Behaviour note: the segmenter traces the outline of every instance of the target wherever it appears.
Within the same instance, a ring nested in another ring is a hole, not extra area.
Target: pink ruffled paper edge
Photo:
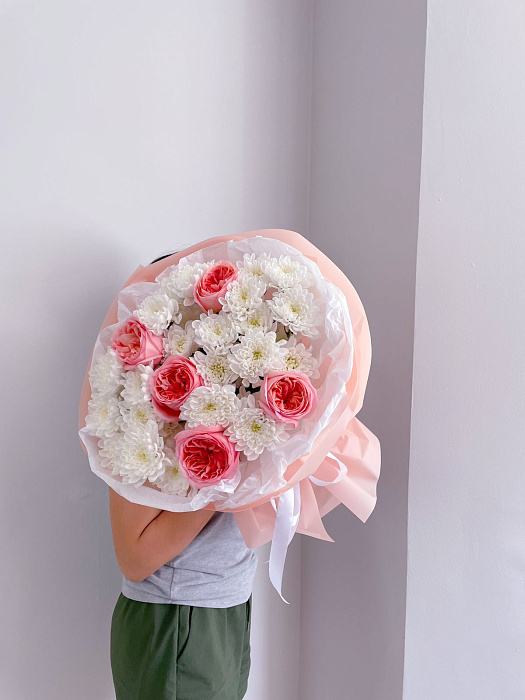
[[[299,482],[301,494],[301,508],[297,532],[328,541],[333,541],[324,528],[322,517],[342,503],[364,523],[374,509],[377,499],[377,483],[380,473],[381,454],[379,439],[355,417],[362,406],[371,364],[372,351],[369,327],[363,305],[354,287],[341,270],[325,255],[305,238],[296,232],[279,229],[263,229],[234,235],[215,237],[201,242],[145,267],[140,264],[121,289],[138,282],[151,282],[167,267],[175,264],[182,258],[206,247],[228,241],[238,241],[257,236],[279,240],[293,247],[318,265],[324,277],[340,289],[346,297],[354,335],[354,361],[351,376],[347,384],[347,400],[333,420],[318,437],[311,452],[288,467],[285,476],[288,480],[286,487],[249,505],[228,510],[234,514],[248,547],[257,547],[272,540],[275,525],[276,511],[270,501],[284,491]],[[316,486],[308,477],[312,474],[311,465],[317,463],[317,468],[313,473],[316,478],[329,481],[328,473],[333,472],[334,460],[326,455],[329,451],[347,467],[347,473],[339,482],[325,486]],[[87,366],[81,390],[78,419],[79,431],[85,424],[91,392],[89,382],[89,371],[93,350]],[[107,326],[117,322],[117,298],[116,296],[100,328],[99,333]],[[205,508],[215,509],[212,503]],[[81,440],[82,449],[87,452]]]

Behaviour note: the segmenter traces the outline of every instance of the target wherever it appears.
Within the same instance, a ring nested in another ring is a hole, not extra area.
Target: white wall
[[[517,0],[506,2],[430,0],[426,69],[420,221],[417,263],[413,411],[409,481],[408,582],[404,700],[522,700],[525,696],[525,485],[524,456],[525,375],[522,367],[525,332],[524,221],[525,143],[522,132],[525,121],[525,4]]]
[[[91,473],[77,436],[77,410],[80,386],[96,332],[114,295],[135,267],[176,246],[214,235],[274,226],[306,231],[307,215],[311,47],[311,5],[299,0],[208,0],[201,2],[98,0],[75,1],[1,3],[0,58],[2,65],[0,182],[4,199],[0,211],[4,348],[7,352],[2,381],[1,427],[3,440],[0,522],[3,539],[0,615],[0,696],[9,700],[110,700],[113,696],[109,662],[109,621],[122,582],[111,542],[107,487]],[[294,698],[297,686],[300,595],[298,539],[288,560],[285,589],[294,605],[286,607],[269,587],[265,569],[257,581],[253,642],[253,670],[248,699]],[[270,664],[275,680],[267,681]]]
[[[301,700],[400,700],[402,692],[404,626],[405,618],[407,491],[410,422],[415,260],[417,233],[425,31],[425,1],[374,2],[369,0],[320,0],[316,3],[313,92],[311,207],[311,240],[325,251],[350,278],[364,303],[372,335],[372,367],[361,419],[381,439],[382,471],[378,486],[378,504],[365,525],[341,505],[324,519],[335,545],[304,537],[302,545]]]

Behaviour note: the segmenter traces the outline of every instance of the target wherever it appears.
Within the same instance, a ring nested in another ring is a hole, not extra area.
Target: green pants
[[[116,603],[112,617],[110,646],[111,666],[117,700],[240,700],[246,693],[250,664],[250,637],[252,597],[245,603],[226,608],[209,608],[167,603],[150,603],[131,600],[121,593]]]

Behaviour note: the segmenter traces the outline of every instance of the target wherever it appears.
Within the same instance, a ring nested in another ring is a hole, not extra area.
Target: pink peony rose
[[[307,375],[294,371],[270,373],[266,376],[261,387],[259,398],[259,405],[265,414],[275,420],[290,424],[296,427],[299,421],[316,408],[318,402],[316,390],[312,385]]]
[[[163,336],[156,335],[148,329],[136,317],[130,317],[114,329],[111,339],[111,347],[122,361],[126,370],[134,368],[139,364],[148,364],[152,361],[155,366],[163,358]]]
[[[220,311],[222,306],[218,298],[224,298],[229,283],[237,279],[238,270],[230,261],[219,261],[209,268],[196,283],[194,289],[194,300],[205,311],[211,310],[216,313]]]
[[[224,429],[220,426],[212,427],[205,427],[201,426],[193,429],[186,429],[180,432],[175,436],[176,454],[179,465],[189,482],[197,488],[217,484],[223,479],[227,479],[233,477],[239,467],[239,453],[224,433]]]
[[[150,391],[154,409],[159,416],[165,420],[172,422],[179,420],[180,406],[196,387],[204,385],[203,379],[197,372],[195,362],[181,355],[170,355],[161,366],[157,368],[150,378],[148,387]]]

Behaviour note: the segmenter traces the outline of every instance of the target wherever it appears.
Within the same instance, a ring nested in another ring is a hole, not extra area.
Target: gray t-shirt
[[[233,513],[223,512],[216,512],[188,546],[179,554],[145,579],[137,583],[122,577],[122,592],[126,597],[143,602],[164,603],[175,603],[203,607],[225,608],[246,602],[252,593],[253,583],[258,560],[254,550],[248,548],[240,531]]]

